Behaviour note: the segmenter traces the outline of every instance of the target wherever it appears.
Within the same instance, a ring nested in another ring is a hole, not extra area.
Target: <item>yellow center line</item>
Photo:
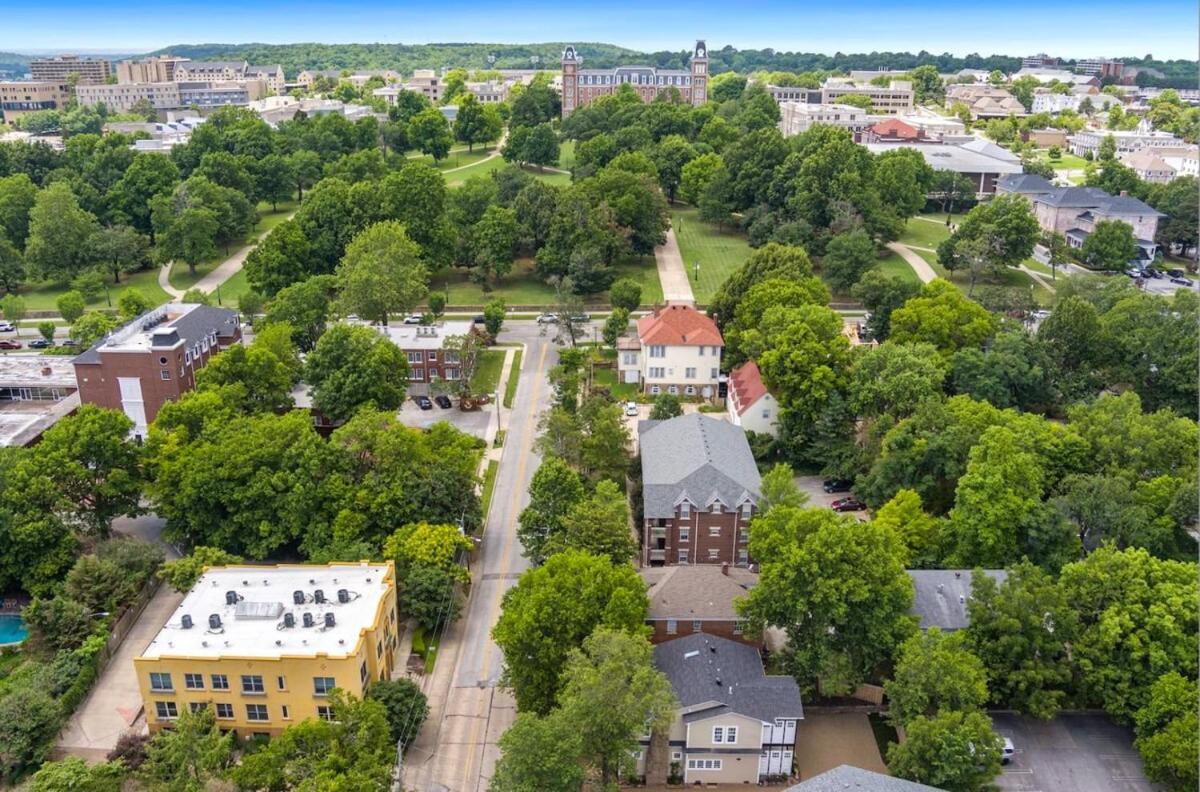
[[[549,344],[543,344],[534,377],[527,423],[518,446],[520,453],[517,471],[517,482],[523,481],[529,455],[532,445],[533,419],[536,415],[538,398],[542,383],[542,373]],[[507,573],[515,534],[516,511],[522,492],[520,486],[516,486],[510,496],[510,505],[508,519],[505,525],[504,541],[501,558],[501,574]],[[478,738],[478,729],[482,720],[482,713],[477,713],[471,725],[466,765],[462,781],[469,784],[474,769],[475,751],[474,747]],[[483,664],[479,677],[481,684],[486,682],[490,669],[492,654],[490,647],[485,643]],[[496,597],[489,615],[488,625],[493,625],[497,621],[503,595]],[[480,699],[485,705],[490,706],[490,696]],[[483,750],[482,746],[480,752],[482,758]]]

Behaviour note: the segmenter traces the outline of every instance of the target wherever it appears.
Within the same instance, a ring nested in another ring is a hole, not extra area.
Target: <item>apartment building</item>
[[[396,586],[394,564],[365,562],[322,565],[232,566],[208,568],[134,664],[151,734],[171,725],[183,711],[213,708],[218,726],[241,737],[278,735],[284,728],[309,718],[333,718],[328,695],[336,689],[361,698],[368,684],[391,677],[397,643]]]
[[[458,381],[461,377],[461,363],[457,350],[447,348],[447,342],[451,339],[478,334],[472,321],[446,321],[433,325],[392,325],[376,328],[405,353],[409,367],[409,379],[411,383],[427,384],[438,381]],[[415,394],[420,388],[410,390]]]
[[[664,393],[675,395],[698,396],[708,399],[718,396],[720,380],[720,361],[724,343],[716,323],[691,305],[672,304],[665,307],[657,307],[649,314],[639,319],[636,325],[636,337],[625,337],[618,341],[618,372],[621,382],[640,385],[643,391],[653,395]]]
[[[856,142],[860,141],[864,132],[873,121],[864,109],[848,105],[836,104],[814,104],[792,101],[784,101],[779,104],[780,114],[779,130],[786,137],[801,134],[817,124],[840,127],[849,130]]]
[[[511,83],[496,81],[485,81],[481,82],[465,82],[465,89],[476,97],[479,102],[485,104],[495,104],[505,101],[508,97],[511,87]]]
[[[73,359],[81,402],[122,411],[134,422],[134,434],[144,437],[162,405],[179,397],[195,388],[195,373],[219,352],[240,341],[241,333],[237,312],[228,309],[187,303],[170,303],[139,316],[99,341]]]
[[[169,55],[162,55],[138,60],[129,60],[118,62],[116,66],[117,84],[174,82],[176,78],[175,72],[178,65],[190,59]]]
[[[1083,129],[1069,139],[1071,152],[1082,157],[1098,155],[1101,143],[1108,137],[1112,137],[1116,145],[1117,154],[1129,153],[1146,148],[1178,148],[1186,145],[1183,140],[1167,132],[1157,131],[1153,129],[1149,122],[1143,119],[1135,130]]]
[[[73,55],[64,55],[56,57],[30,60],[30,73],[34,81],[56,82],[69,83],[73,76],[77,85],[104,84],[111,75],[111,63],[104,59],[83,58]]]
[[[410,80],[401,84],[400,89],[417,92],[435,104],[441,101],[444,85],[440,77],[434,69],[422,69],[414,71]]]
[[[45,110],[65,109],[72,96],[72,88],[67,82],[10,81],[0,82],[0,113],[4,124],[11,126],[21,117],[26,114]]]
[[[210,109],[229,105],[242,106],[263,98],[269,92],[266,83],[261,79],[232,81],[186,82],[178,83],[181,107],[189,108]]]
[[[1100,93],[1090,86],[1076,87],[1070,94],[1064,94],[1053,92],[1047,89],[1036,89],[1034,93],[1031,108],[1033,114],[1042,113],[1058,114],[1067,109],[1078,113],[1086,98],[1089,102],[1096,113],[1106,112],[1113,106],[1122,104],[1120,99],[1110,94]]]
[[[766,87],[768,92],[777,103],[792,102],[806,104],[821,104],[821,89],[790,86],[780,86],[768,84]]]
[[[247,67],[244,79],[249,80],[262,80],[266,85],[267,91],[272,94],[279,95],[286,93],[285,74],[280,64],[257,66],[251,65]]]
[[[972,119],[1006,118],[1012,116],[1022,117],[1027,114],[1023,105],[1007,89],[983,84],[960,84],[948,86],[946,93],[946,103],[948,107],[960,102],[967,106]]]
[[[973,569],[939,569],[935,570],[906,570],[913,583],[914,601],[909,613],[919,619],[919,628],[923,631],[936,627],[945,632],[954,631],[966,628],[969,623],[969,613],[967,605],[973,594]],[[999,585],[1005,581],[1008,573],[1004,570],[984,569],[982,573]]]
[[[721,419],[694,412],[664,421],[639,421],[638,430],[643,486],[642,565],[726,564],[744,566],[749,563],[747,528],[757,509],[761,480],[743,428]]]
[[[310,90],[319,78],[331,79],[335,82],[346,82],[356,88],[360,88],[373,78],[377,77],[389,84],[401,81],[401,74],[392,70],[361,70],[350,73],[343,69],[326,69],[324,70],[303,70],[298,75],[296,81],[297,86],[306,90]]]
[[[873,85],[869,82],[857,82],[851,79],[830,77],[822,86],[822,104],[837,104],[838,99],[845,96],[864,96],[870,99],[874,112],[884,114],[897,114],[911,112],[914,106],[914,94],[911,82],[902,80],[891,80],[887,86]]]
[[[1044,53],[1039,54],[1022,58],[1021,69],[1057,68],[1061,62],[1059,58],[1049,56]]]
[[[86,106],[95,106],[103,103],[111,113],[127,113],[139,102],[147,102],[156,110],[176,109],[182,107],[180,84],[173,82],[121,83],[113,85],[101,85],[77,86],[76,95],[79,104]]]
[[[679,704],[667,732],[643,736],[635,753],[636,774],[645,778],[648,784],[665,784],[670,766],[675,765],[686,788],[694,784],[759,784],[791,776],[797,740],[797,723],[805,717],[798,683],[789,675],[766,675],[758,648],[712,635],[696,634],[656,645],[653,656],[654,665],[669,681]]]
[[[623,85],[630,85],[644,102],[651,102],[661,93],[674,89],[679,93],[684,103],[699,106],[707,101],[708,64],[707,49],[704,40],[698,40],[693,48],[689,69],[661,69],[650,66],[622,66],[609,69],[585,69],[581,67],[582,59],[573,45],[568,45],[564,50],[561,62],[563,83],[562,94],[562,117],[566,118],[577,108],[585,106],[599,97],[613,94]]]
[[[257,100],[268,91],[277,94],[284,93],[286,89],[284,73],[280,65],[255,66],[243,61],[186,61],[177,64],[175,68],[175,79],[180,82],[200,82],[223,83],[244,81],[250,83],[261,81],[265,87],[264,93],[250,97]]]
[[[1118,81],[1122,78],[1123,66],[1122,62],[1107,58],[1091,58],[1078,61],[1075,68],[1078,73],[1103,79],[1108,78]]]

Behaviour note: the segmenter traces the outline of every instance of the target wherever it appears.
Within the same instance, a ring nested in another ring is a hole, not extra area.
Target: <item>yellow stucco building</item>
[[[185,710],[211,706],[222,729],[234,730],[240,737],[279,734],[285,727],[311,717],[330,717],[328,694],[334,687],[360,697],[371,682],[390,678],[397,642],[396,587],[394,564],[390,563],[338,563],[326,565],[234,566],[209,568],[139,658],[134,661],[149,727],[152,733],[170,724]]]

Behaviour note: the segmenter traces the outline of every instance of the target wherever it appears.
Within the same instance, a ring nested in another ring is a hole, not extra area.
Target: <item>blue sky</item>
[[[933,0],[904,3],[863,0],[852,2],[750,2],[699,0],[690,3],[619,0],[596,2],[482,2],[478,0],[358,0],[346,2],[259,0],[166,0],[154,3],[125,0],[58,0],[49,14],[44,4],[15,0],[0,0],[0,50],[57,49],[149,50],[176,43],[234,42],[472,42],[601,41],[647,50],[686,48],[696,37],[706,38],[711,48],[725,46],[816,52],[915,51],[1020,55],[1043,51],[1066,57],[1140,55],[1150,52],[1161,58],[1197,58],[1197,3],[1193,0],[1144,0],[1134,3],[1103,0],[1003,0],[988,2]]]

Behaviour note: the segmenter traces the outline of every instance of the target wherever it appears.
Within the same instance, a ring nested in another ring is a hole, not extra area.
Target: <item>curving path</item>
[[[928,283],[938,277],[936,273],[927,261],[912,249],[910,247],[897,242],[888,242],[887,248],[901,256],[915,272],[922,283]]]
[[[248,255],[269,232],[265,232],[237,250],[224,261],[200,279],[192,288],[199,289],[207,293],[211,293],[241,270]],[[185,291],[173,287],[168,279],[174,262],[170,262],[159,268],[158,285],[175,300],[181,299]],[[296,209],[285,216],[284,223],[295,215]]]

